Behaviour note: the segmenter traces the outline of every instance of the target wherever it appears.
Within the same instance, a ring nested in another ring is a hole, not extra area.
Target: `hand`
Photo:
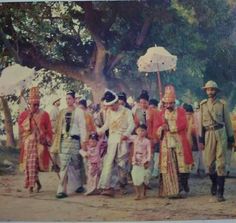
[[[204,144],[203,143],[199,143],[199,150],[203,151],[204,149]]]
[[[149,162],[147,160],[144,164],[144,168],[147,169],[149,168]]]
[[[163,124],[162,127],[163,130],[165,131],[169,131],[169,126],[167,124]]]
[[[128,139],[128,136],[123,135],[122,137],[121,135],[121,140],[125,140],[124,141]]]

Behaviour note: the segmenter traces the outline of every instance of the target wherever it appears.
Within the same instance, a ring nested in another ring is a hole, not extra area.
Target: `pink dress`
[[[85,195],[89,195],[95,192],[97,188],[98,182],[100,177],[101,169],[101,160],[102,162],[101,155],[101,146],[103,142],[103,139],[100,139],[95,147],[87,147],[87,166],[88,170],[87,175],[87,190],[85,194]]]
[[[134,144],[134,151],[132,159],[132,163],[133,165],[131,174],[132,176],[133,184],[136,186],[142,185],[143,183],[148,184],[149,182],[150,169],[149,168],[145,169],[144,166],[144,165],[146,162],[150,162],[151,158],[151,145],[150,140],[146,138],[140,139],[135,135],[134,135],[130,137],[130,139]]]

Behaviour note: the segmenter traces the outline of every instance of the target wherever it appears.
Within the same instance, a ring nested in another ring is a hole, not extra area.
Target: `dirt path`
[[[55,173],[41,173],[40,178],[43,186],[43,190],[30,196],[26,190],[22,187],[23,183],[23,174],[0,176],[0,221],[92,221],[134,221],[167,220],[181,220],[224,219],[236,219],[236,178],[228,178],[226,182],[226,189],[225,196],[228,201],[220,203],[215,202],[209,194],[210,183],[208,178],[196,178],[192,177],[190,180],[190,186],[191,192],[188,198],[176,200],[162,199],[156,197],[157,191],[157,180],[153,181],[153,190],[148,190],[148,197],[142,201],[135,201],[132,187],[130,184],[128,195],[122,195],[117,194],[115,198],[111,198],[100,196],[94,196],[74,195],[62,200],[56,200],[55,195],[58,180]]]

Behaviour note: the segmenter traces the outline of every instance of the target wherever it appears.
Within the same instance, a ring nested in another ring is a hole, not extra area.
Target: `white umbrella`
[[[160,100],[162,97],[162,90],[160,76],[160,71],[173,70],[177,69],[176,68],[177,58],[178,57],[171,54],[163,47],[159,47],[155,46],[156,47],[151,47],[147,50],[146,54],[140,57],[137,62],[139,72],[157,72],[158,76],[158,83],[160,95]]]
[[[24,67],[18,64],[14,64],[14,65],[7,67],[3,70],[0,79],[0,96],[10,95],[11,94],[15,94],[19,92],[30,85],[34,77],[35,70],[27,67]]]

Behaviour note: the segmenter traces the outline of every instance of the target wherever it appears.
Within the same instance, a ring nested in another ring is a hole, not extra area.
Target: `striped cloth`
[[[25,188],[34,187],[35,184],[38,179],[39,166],[38,157],[37,147],[37,143],[34,137],[32,136],[31,138],[30,136],[25,145],[26,157],[26,167],[24,172],[25,174]]]

